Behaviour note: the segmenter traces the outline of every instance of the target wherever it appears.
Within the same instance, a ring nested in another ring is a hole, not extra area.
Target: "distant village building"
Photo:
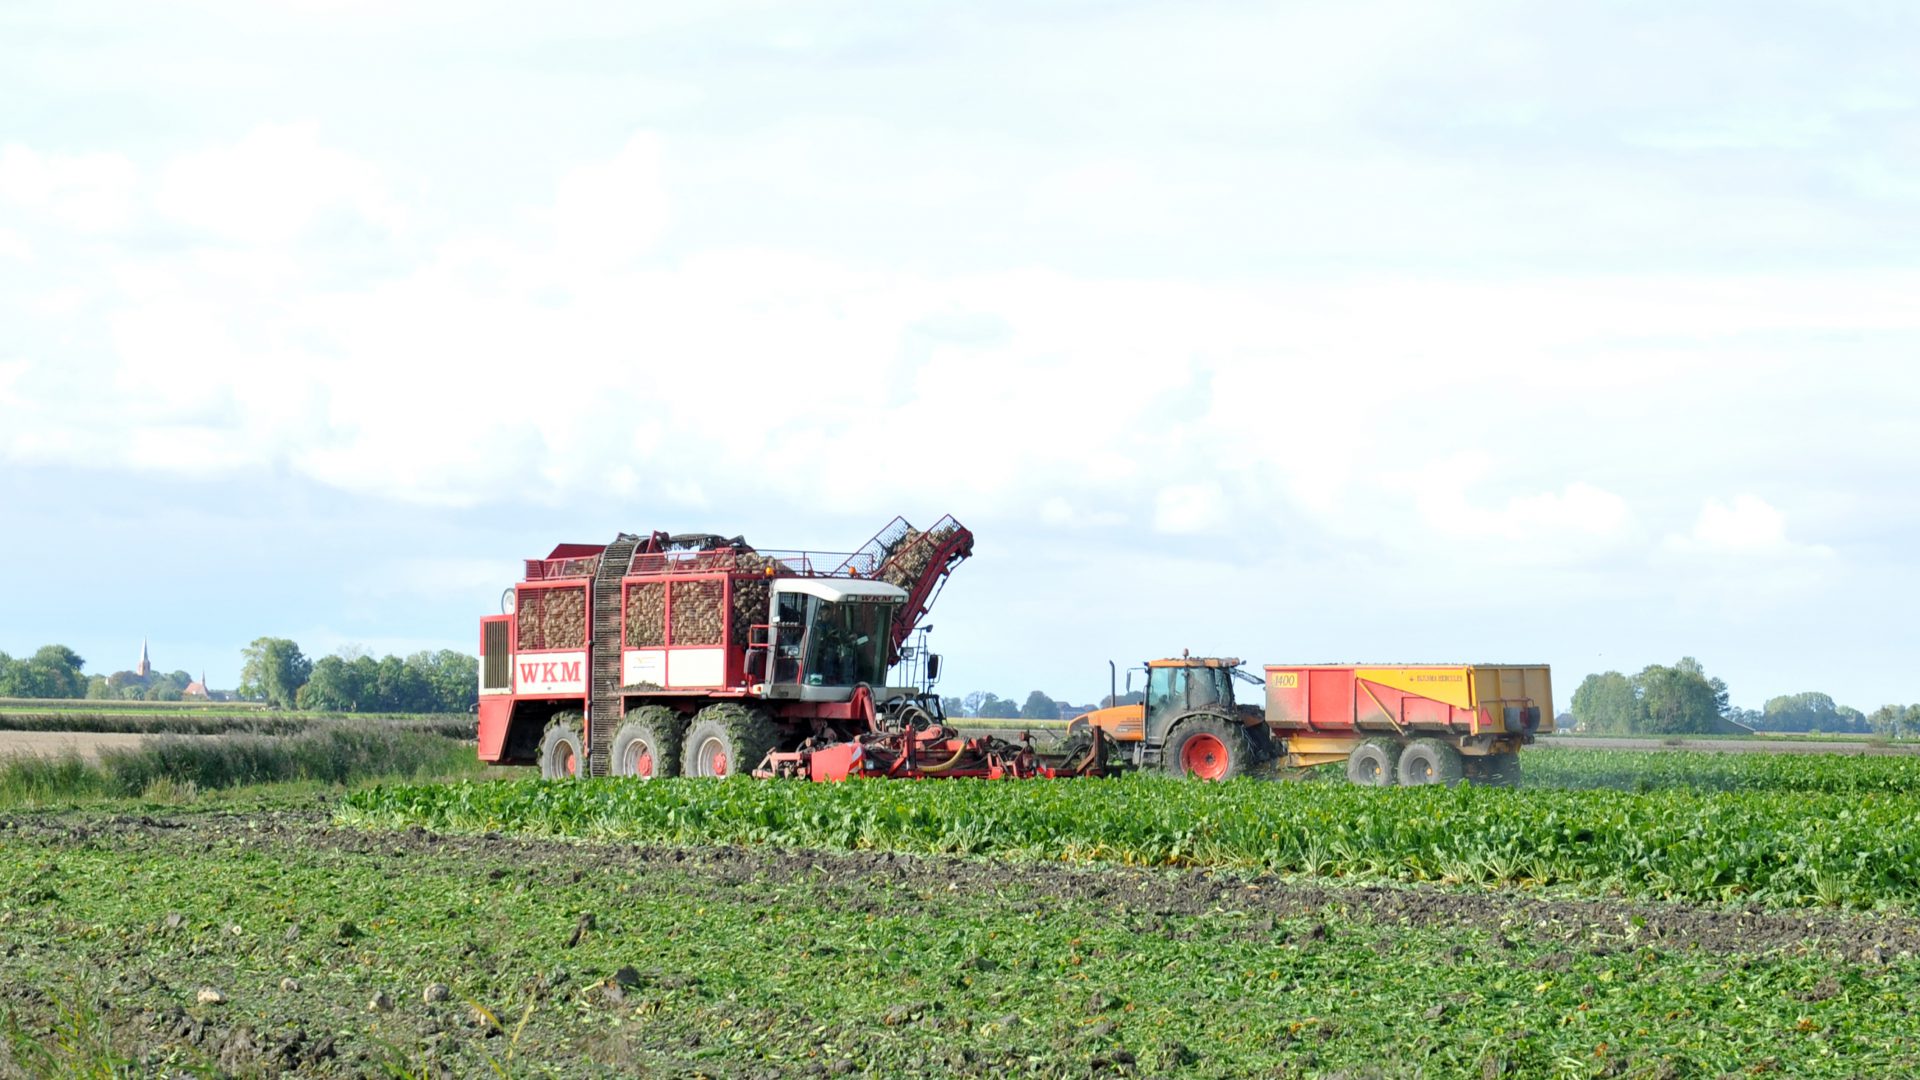
[[[143,637],[139,660],[134,673],[142,679],[148,679],[151,675],[151,666],[149,656],[147,639]]]
[[[204,670],[199,680],[191,682],[182,692],[183,698],[196,698],[211,700],[211,694],[206,687]]]

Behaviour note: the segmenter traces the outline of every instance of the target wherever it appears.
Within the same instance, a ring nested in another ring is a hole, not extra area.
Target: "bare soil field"
[[[84,760],[94,763],[103,749],[135,748],[151,736],[125,733],[0,731],[0,761],[15,756],[56,757],[75,752]]]

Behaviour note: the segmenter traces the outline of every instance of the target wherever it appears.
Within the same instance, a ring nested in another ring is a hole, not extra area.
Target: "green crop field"
[[[0,1073],[471,1076],[1096,1075],[1406,1077],[1884,1077],[1920,1072],[1913,1008],[1920,999],[1920,777],[1904,758],[1800,757],[1558,750],[1529,754],[1523,789],[1356,789],[1322,779],[1201,785],[1148,777],[1076,782],[391,782],[331,795],[310,785],[246,790],[182,807],[127,800],[0,819]]]

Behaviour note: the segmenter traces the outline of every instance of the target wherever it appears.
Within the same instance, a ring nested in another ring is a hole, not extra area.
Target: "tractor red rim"
[[[1181,758],[1184,770],[1203,780],[1220,780],[1226,775],[1229,763],[1227,749],[1223,742],[1215,736],[1203,732],[1191,736],[1183,746]]]
[[[713,774],[717,777],[725,777],[728,772],[728,758],[723,749],[714,753],[712,760]]]
[[[560,749],[562,772],[567,776],[577,776],[577,756],[571,746],[563,743]]]

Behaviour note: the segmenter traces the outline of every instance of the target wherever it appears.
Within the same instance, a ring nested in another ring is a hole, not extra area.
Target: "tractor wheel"
[[[581,731],[582,717],[576,712],[561,712],[551,719],[540,744],[539,763],[542,777],[546,779],[575,779],[585,774],[585,754]]]
[[[1217,716],[1205,715],[1192,717],[1177,723],[1163,753],[1163,762],[1167,772],[1176,777],[1192,777],[1208,782],[1221,781],[1245,775],[1252,764],[1253,752],[1242,725]]]
[[[628,713],[611,744],[611,772],[612,776],[648,779],[678,776],[680,771],[682,723],[678,715],[664,705],[643,706]]]
[[[1421,738],[1412,741],[1401,754],[1397,770],[1398,782],[1405,787],[1436,784],[1451,786],[1458,784],[1463,775],[1464,765],[1461,754],[1453,747],[1437,739]]]
[[[686,734],[682,752],[681,776],[719,778],[749,775],[778,744],[778,730],[765,710],[732,703],[709,706],[698,713]]]
[[[1346,774],[1350,783],[1361,786],[1391,786],[1396,783],[1402,748],[1398,741],[1385,738],[1371,738],[1363,741],[1351,751],[1346,764]]]

